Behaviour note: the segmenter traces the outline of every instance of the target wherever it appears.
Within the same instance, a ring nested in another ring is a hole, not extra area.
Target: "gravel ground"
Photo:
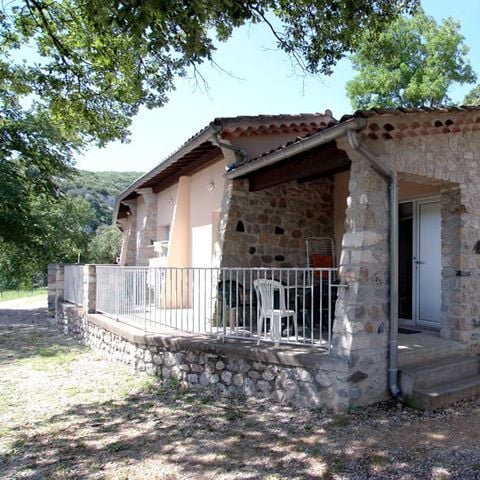
[[[298,409],[253,399],[238,400],[215,396],[210,393],[183,390],[176,383],[162,384],[152,378],[104,360],[60,334],[47,321],[44,297],[0,303],[0,478],[5,479],[304,479],[330,478],[335,479],[480,479],[480,399],[464,402],[442,412],[423,413],[389,402],[355,410],[343,415],[334,415],[320,410]]]

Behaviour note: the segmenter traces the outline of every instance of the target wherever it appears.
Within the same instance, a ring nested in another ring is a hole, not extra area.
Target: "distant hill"
[[[119,194],[135,180],[145,172],[117,172],[113,171],[97,172],[82,170],[77,170],[78,174],[72,179],[66,180],[62,186],[65,192],[73,197],[78,196],[85,198],[90,204],[95,212],[95,219],[88,228],[93,232],[101,225],[106,224],[111,224],[112,219],[112,215],[115,199]]]

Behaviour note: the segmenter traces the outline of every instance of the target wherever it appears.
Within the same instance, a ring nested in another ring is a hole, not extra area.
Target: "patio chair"
[[[286,306],[286,288],[279,282],[272,279],[258,279],[253,281],[254,286],[257,297],[257,317],[258,321],[257,325],[258,341],[259,345],[264,322],[270,319],[271,324],[270,328],[272,337],[275,343],[275,347],[279,345],[282,329],[282,318],[292,318],[296,337],[298,337],[297,315],[295,310],[288,309]],[[278,297],[278,308],[275,304]]]

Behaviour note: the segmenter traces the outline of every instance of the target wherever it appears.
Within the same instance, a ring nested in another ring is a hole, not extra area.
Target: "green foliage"
[[[0,225],[0,239],[7,242],[28,243],[32,230],[35,226],[33,214],[30,203],[32,199],[46,197],[56,198],[60,194],[55,178],[60,175],[68,175],[71,149],[62,138],[57,128],[48,122],[44,112],[35,111],[23,112],[16,108],[8,110],[2,119],[2,112],[0,108]],[[0,88],[0,107],[2,98],[2,92]]]
[[[465,97],[463,101],[463,105],[469,105],[476,106],[480,105],[480,85],[478,85],[472,89]]]
[[[0,7],[0,277],[4,283],[16,273],[25,279],[32,271],[42,270],[49,261],[72,261],[78,251],[85,252],[88,233],[81,221],[89,223],[91,231],[107,220],[109,213],[97,196],[87,196],[99,219],[94,221],[86,203],[75,198],[75,202],[62,198],[58,179],[70,174],[73,154],[93,143],[101,146],[112,140],[127,140],[130,123],[140,107],[155,108],[164,105],[177,77],[197,72],[202,63],[213,59],[215,42],[228,40],[235,28],[247,23],[263,22],[269,26],[280,47],[294,58],[306,72],[329,74],[339,59],[357,47],[361,32],[369,31],[373,38],[400,14],[413,11],[419,0],[297,0],[256,0],[252,2],[171,0],[134,2],[111,0],[22,0],[15,2],[4,2]]]
[[[354,1],[310,0],[258,0],[251,2],[233,2],[229,0],[212,0],[201,2],[186,0],[148,0],[135,3],[119,0],[25,0],[20,2],[4,4],[0,11],[1,51],[11,59],[12,52],[22,53],[26,46],[36,47],[38,57],[34,63],[20,64],[10,61],[3,64],[5,76],[15,84],[16,92],[36,94],[49,109],[55,121],[61,119],[63,133],[79,143],[94,141],[103,144],[113,139],[126,139],[131,118],[142,104],[151,109],[164,105],[177,77],[185,74],[213,58],[216,41],[227,41],[235,28],[248,23],[264,22],[270,27],[278,42],[278,46],[293,56],[307,71],[330,74],[337,61],[357,47],[359,34],[367,30],[372,33],[372,38],[401,13],[412,12],[419,0],[358,0]],[[272,21],[275,15],[280,22]]]
[[[368,41],[369,37],[368,31],[362,37],[361,46],[352,58],[353,66],[359,73],[354,79],[347,83],[347,93],[354,108],[400,107],[436,106],[449,103],[448,90],[453,83],[472,83],[477,79],[467,59],[468,49],[460,32],[460,24],[449,17],[440,24],[420,10],[411,18],[401,17],[392,24],[388,30],[380,34],[376,42],[372,44]]]
[[[76,263],[78,254],[88,254],[89,235],[85,228],[91,221],[93,217],[93,212],[86,201],[82,199],[62,196],[54,200],[44,197],[30,198],[29,205],[32,221],[30,239],[28,243],[0,241],[0,290],[24,287],[31,288],[34,276],[39,272],[46,272],[48,264],[52,262]]]
[[[81,260],[98,263],[112,263],[119,254],[121,245],[121,234],[116,228],[110,227],[114,198],[139,176],[140,172],[92,172],[72,170],[71,174],[65,179],[56,179],[52,186],[56,196],[52,197],[42,194],[36,195],[34,190],[25,189],[26,182],[18,185],[0,181],[0,192],[12,191],[11,196],[5,195],[4,206],[8,202],[12,203],[11,216],[15,216],[15,208],[25,208],[24,225],[24,241],[16,241],[19,229],[13,217],[9,226],[15,233],[5,232],[5,239],[0,241],[0,290],[24,287],[29,289],[36,277],[42,278],[45,274],[48,263],[53,262],[75,263],[80,253]],[[10,167],[18,166],[18,162],[8,162],[2,165]],[[3,211],[5,223],[7,217]]]
[[[333,66],[345,53],[354,49],[360,32],[367,30],[377,34],[402,12],[410,12],[419,0],[359,0],[355,1],[301,0],[294,2],[282,0],[257,0],[253,2],[169,0],[136,2],[105,0],[21,0],[0,5],[0,174],[0,240],[27,243],[31,219],[24,198],[26,193],[55,196],[57,192],[54,179],[67,173],[74,152],[92,143],[103,145],[114,139],[127,140],[129,124],[141,105],[152,108],[164,105],[177,77],[193,72],[205,61],[212,61],[216,41],[227,41],[235,28],[248,22],[264,22],[269,25],[281,48],[290,54],[309,72],[331,73]],[[279,18],[278,27],[271,22],[272,14]]]
[[[110,225],[112,221],[112,215],[115,198],[128,186],[136,179],[144,173],[142,172],[95,172],[76,170],[75,175],[61,182],[62,189],[68,196],[84,198],[89,203],[95,214],[93,219],[88,226],[87,230],[94,233],[100,225]]]
[[[106,264],[115,263],[116,258],[120,255],[122,240],[122,235],[118,229],[113,226],[103,225],[98,228],[95,235],[90,242],[89,247],[89,262],[100,264]]]
[[[16,290],[0,291],[0,301],[16,300],[17,299],[33,297],[38,296],[45,296],[47,293],[47,288],[43,287],[41,288],[37,288],[25,290]]]

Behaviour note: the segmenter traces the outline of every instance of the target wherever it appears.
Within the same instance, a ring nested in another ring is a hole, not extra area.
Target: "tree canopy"
[[[463,105],[473,105],[477,106],[480,105],[480,85],[478,85],[468,92],[463,101]]]
[[[455,83],[461,84],[474,82],[476,77],[469,63],[467,56],[469,50],[460,31],[459,23],[449,18],[438,24],[420,9],[411,17],[399,17],[385,32],[380,33],[376,43],[368,43],[368,36],[363,34],[359,49],[352,56],[353,65],[358,74],[355,78],[347,83],[347,93],[354,108],[439,106],[450,102],[448,95],[449,87]]]
[[[49,237],[46,226],[38,221],[31,207],[35,198],[47,202],[62,196],[56,178],[68,174],[74,153],[93,143],[102,146],[113,140],[127,141],[131,120],[140,107],[155,108],[164,105],[179,76],[196,73],[204,61],[213,61],[216,42],[227,41],[235,28],[247,23],[266,23],[277,40],[278,46],[293,57],[306,72],[329,74],[342,57],[359,47],[360,32],[369,32],[372,41],[399,15],[413,11],[419,0],[256,0],[249,2],[226,0],[147,0],[140,2],[121,0],[20,0],[1,3],[0,13],[0,242],[12,243],[19,248],[28,248],[34,235],[38,239]]]

